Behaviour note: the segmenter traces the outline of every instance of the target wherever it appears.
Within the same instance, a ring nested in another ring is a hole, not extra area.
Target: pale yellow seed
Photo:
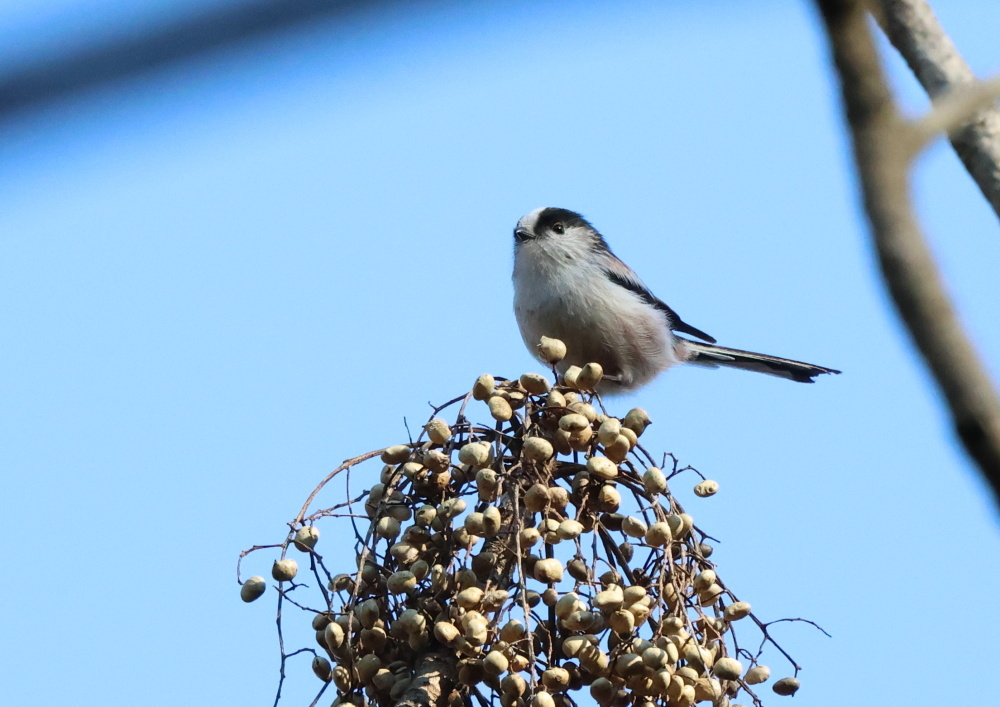
[[[724,618],[728,621],[735,621],[743,618],[749,615],[751,611],[751,607],[750,603],[743,601],[737,601],[727,606],[724,611]]]
[[[604,373],[603,368],[599,363],[591,362],[583,366],[577,377],[577,387],[581,390],[593,390],[599,383],[603,377]]]
[[[456,498],[452,499],[448,499],[442,502],[438,510],[438,512],[443,518],[450,519],[460,514],[466,510],[467,506],[466,501],[460,498]]]
[[[530,527],[532,528],[525,528],[519,532],[519,538],[522,550],[526,550],[536,544],[541,540],[541,534],[536,528]]]
[[[501,692],[509,697],[516,698],[524,694],[527,688],[527,683],[525,679],[516,673],[510,673],[501,680]]]
[[[555,544],[561,541],[561,539],[558,535],[557,531],[559,526],[559,521],[553,518],[546,518],[541,521],[538,526],[538,530],[542,535],[546,543]]]
[[[399,536],[400,530],[400,524],[398,520],[389,516],[384,516],[376,522],[375,532],[381,537],[387,539],[393,539]]]
[[[708,569],[698,572],[693,581],[693,586],[696,592],[703,592],[716,582],[717,576],[714,570]]]
[[[420,463],[411,461],[403,464],[401,471],[406,478],[412,479],[417,477],[423,473],[426,468]]]
[[[492,537],[498,533],[502,523],[502,516],[499,508],[495,506],[488,506],[483,512],[485,532],[482,534],[486,537]]]
[[[624,597],[621,587],[617,585],[612,585],[611,587],[596,594],[593,600],[593,606],[597,609],[602,611],[617,610],[624,604]]]
[[[483,442],[471,442],[464,445],[459,451],[459,461],[476,468],[486,466],[491,462],[491,446]]]
[[[384,463],[393,465],[401,463],[407,460],[410,455],[410,447],[406,445],[396,445],[386,448],[381,455],[381,459]]]
[[[448,440],[452,435],[451,429],[443,419],[438,418],[434,418],[427,423],[424,428],[427,433],[430,440],[437,444],[442,444]]]
[[[569,504],[570,499],[568,490],[560,486],[549,487],[549,501],[552,506],[558,509],[563,509]]]
[[[385,668],[380,668],[372,679],[372,683],[376,691],[384,693],[389,691],[394,685],[397,679],[395,674]]]
[[[513,673],[520,673],[525,671],[529,664],[528,657],[519,653],[515,653],[510,661],[510,671]]]
[[[460,637],[460,633],[459,629],[449,622],[440,621],[434,624],[434,634],[438,640],[447,645],[453,645]]]
[[[648,591],[644,586],[638,585],[634,585],[628,587],[623,590],[623,602],[627,605],[635,604],[637,602],[644,600],[648,597]]]
[[[563,374],[563,381],[568,387],[579,390],[577,379],[582,369],[580,367],[573,365],[575,366],[569,366]]]
[[[577,604],[581,604],[579,597],[575,592],[568,592],[559,597],[554,606],[554,612],[558,618],[564,618],[577,609]]]
[[[712,678],[699,678],[695,684],[695,700],[699,702],[704,701],[709,701],[716,702],[722,695],[723,691],[719,680]]]
[[[350,672],[344,666],[336,666],[333,671],[333,681],[337,688],[345,692],[349,690],[351,686],[351,677]]]
[[[561,667],[553,667],[546,670],[542,673],[542,683],[550,692],[562,692],[568,688],[570,681],[570,675],[569,671]]]
[[[621,497],[619,492],[611,485],[603,485],[598,492],[598,504],[601,511],[611,513],[615,512],[619,509],[621,502]]]
[[[546,397],[546,407],[566,407],[567,403],[566,399],[563,394],[555,390],[551,390]]]
[[[659,670],[665,668],[669,663],[669,656],[665,650],[654,646],[650,646],[641,652],[641,656],[644,664],[648,667],[654,670]]]
[[[510,420],[513,416],[513,410],[510,403],[500,395],[494,395],[488,399],[488,405],[491,416],[495,419],[502,422]]]
[[[603,445],[609,445],[613,443],[621,433],[621,421],[615,418],[608,418],[601,423],[597,433],[599,442]]]
[[[514,410],[524,406],[524,401],[526,396],[523,392],[515,390],[504,390],[501,394],[510,404]]]
[[[571,442],[571,433],[562,429],[557,429],[553,435],[552,439],[552,443],[555,451],[560,454],[568,454],[572,452],[573,448]]]
[[[590,441],[593,435],[592,429],[589,426],[581,430],[569,433],[569,442],[573,450],[581,452],[589,451],[590,445]]]
[[[620,634],[628,634],[634,629],[636,621],[635,615],[629,611],[624,609],[620,609],[613,612],[609,618],[609,624],[613,631]]]
[[[574,412],[584,415],[587,419],[589,423],[594,423],[597,418],[597,411],[591,404],[581,401],[577,401],[569,404],[569,409]]]
[[[605,481],[615,479],[619,473],[618,467],[615,463],[603,456],[593,456],[587,462],[587,471],[593,476]]]
[[[464,523],[464,527],[467,532],[474,535],[483,535],[485,530],[484,514],[480,512],[474,512],[465,517]]]
[[[493,376],[489,374],[482,374],[477,379],[472,390],[473,398],[477,400],[484,401],[488,399],[492,394],[495,388],[495,380]]]
[[[535,563],[534,572],[534,577],[538,580],[542,582],[553,584],[562,580],[564,570],[560,561],[553,558],[539,560]]]
[[[343,643],[345,636],[344,628],[339,624],[333,621],[324,628],[324,639],[327,645],[332,649],[336,649]]]
[[[356,666],[359,678],[365,684],[369,683],[379,669],[383,667],[380,658],[373,654],[368,654],[361,657],[358,661]]]
[[[636,538],[643,538],[648,531],[648,527],[640,518],[629,516],[622,521],[622,531],[628,536]]]
[[[524,638],[527,634],[524,624],[517,620],[511,619],[501,628],[500,635],[501,640],[505,641],[512,644]]]
[[[491,469],[480,469],[476,474],[475,479],[481,497],[484,493],[488,494],[495,491],[499,482],[497,472]]]
[[[710,497],[719,491],[719,485],[716,481],[710,480],[704,480],[696,485],[694,488],[695,495],[699,497]]]
[[[325,682],[330,682],[333,678],[333,670],[329,661],[325,658],[321,656],[315,656],[312,662],[312,668],[315,675],[321,680]]]
[[[667,517],[667,522],[674,537],[681,538],[687,531],[690,527],[686,527],[686,523],[682,514],[672,514]]]
[[[528,489],[523,498],[524,503],[527,509],[533,513],[542,511],[550,502],[549,487],[541,483],[535,483]]]
[[[411,571],[402,570],[393,573],[386,579],[386,586],[390,593],[395,594],[401,594],[406,593],[415,588],[417,583],[415,575]]]
[[[419,507],[415,514],[415,522],[418,527],[426,528],[432,526],[436,520],[440,523],[441,518],[438,518],[438,510],[433,506],[425,504]]]
[[[617,463],[624,461],[631,449],[631,445],[625,435],[620,434],[613,443],[604,445],[604,451],[606,456]]]
[[[742,674],[743,668],[739,661],[730,657],[723,657],[716,661],[712,669],[714,674],[719,678],[725,680],[737,680]]]
[[[465,637],[469,642],[475,645],[483,645],[486,641],[488,637],[488,624],[483,618],[473,618],[466,622]]]
[[[537,346],[537,350],[542,360],[553,365],[561,361],[565,358],[567,351],[566,345],[561,340],[542,336]]]
[[[447,470],[451,464],[451,460],[449,455],[440,450],[430,450],[424,454],[422,461],[424,465],[433,473],[440,473]]]
[[[610,704],[617,692],[617,690],[611,681],[604,677],[601,677],[594,680],[590,687],[590,693],[594,700],[603,705]]]
[[[630,429],[638,436],[641,436],[646,427],[651,423],[648,413],[643,408],[634,408],[628,412],[623,420],[623,427]]]
[[[584,529],[582,524],[580,522],[573,519],[568,519],[560,522],[556,531],[560,538],[564,540],[574,539],[578,537],[582,534]]]
[[[535,373],[525,373],[520,376],[519,381],[521,386],[529,393],[535,395],[541,395],[547,393],[550,389],[549,381],[543,375]]]
[[[272,567],[272,577],[279,582],[284,581],[289,581],[295,577],[298,569],[296,561],[290,558],[275,561]]]
[[[645,666],[642,661],[641,657],[633,653],[623,653],[616,658],[614,666],[614,671],[621,677],[628,677],[643,672]]]
[[[649,467],[643,475],[643,484],[646,490],[652,494],[661,494],[667,489],[667,481],[665,476],[659,468],[653,467]]]
[[[585,429],[590,429],[590,424],[586,417],[578,413],[571,413],[561,416],[559,423],[560,429],[570,432],[579,432]]]
[[[724,589],[718,584],[713,584],[702,592],[699,593],[699,602],[701,606],[712,606],[724,592]]]
[[[545,461],[551,458],[555,452],[552,443],[546,439],[539,437],[529,437],[524,440],[522,448],[522,456],[527,459],[533,461]]]
[[[385,511],[386,515],[390,516],[398,521],[403,522],[409,520],[412,516],[412,511],[409,506],[401,504],[395,503],[386,506]]]
[[[506,671],[509,666],[509,661],[502,651],[492,650],[486,656],[483,660],[483,666],[489,675],[498,676]]]
[[[658,522],[651,525],[645,535],[645,539],[646,543],[654,547],[660,547],[672,541],[672,535],[671,530],[668,524],[664,522]]]
[[[773,684],[772,689],[776,694],[784,696],[791,696],[795,694],[800,687],[800,682],[796,678],[790,677],[780,679]]]
[[[320,534],[318,529],[313,525],[301,527],[296,533],[293,541],[296,548],[303,552],[309,552],[317,544]]]
[[[259,576],[252,576],[245,581],[241,587],[240,594],[242,600],[248,603],[254,601],[262,595],[266,589],[266,583],[263,577]]]

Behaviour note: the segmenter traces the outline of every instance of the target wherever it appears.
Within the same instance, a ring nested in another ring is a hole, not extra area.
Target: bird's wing
[[[655,296],[629,267],[612,254],[605,269],[608,279],[638,296],[646,302],[666,314],[671,323],[671,329],[694,336],[710,343],[716,343],[716,339],[683,321],[669,306]]]

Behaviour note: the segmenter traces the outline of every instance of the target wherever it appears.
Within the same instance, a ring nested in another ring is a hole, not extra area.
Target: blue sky
[[[234,567],[240,549],[277,541],[315,483],[344,458],[403,440],[434,403],[460,395],[484,370],[508,377],[539,368],[520,343],[511,309],[511,229],[520,215],[545,204],[586,214],[626,262],[687,321],[728,344],[841,368],[845,374],[808,386],[734,371],[672,370],[635,395],[611,402],[622,413],[637,403],[655,420],[644,439],[649,449],[672,453],[722,484],[717,497],[697,500],[684,484],[674,490],[703,527],[718,539],[719,575],[766,618],[806,616],[830,631],[831,640],[799,624],[780,628],[780,642],[804,667],[797,705],[927,704],[940,699],[932,675],[941,675],[942,637],[968,660],[994,656],[1000,616],[985,607],[1000,588],[996,516],[989,497],[951,437],[939,399],[878,284],[856,198],[839,108],[822,37],[808,3],[708,4],[522,2],[425,4],[287,35],[45,107],[0,126],[0,528],[9,564],[0,654],[9,704],[270,704],[278,674],[272,603],[240,603]],[[947,146],[939,142],[920,161],[913,181],[918,207],[965,322],[995,376],[1000,356],[997,222]],[[137,20],[122,2],[0,3],[0,24],[23,45],[6,56],[26,56],[46,45],[43,28],[58,25],[60,42]],[[965,0],[936,8],[959,47],[981,76],[1000,70],[1000,8]],[[318,684],[305,660],[291,664],[286,704],[307,704]],[[889,55],[895,85],[912,113],[926,102],[897,59]],[[250,574],[268,574],[263,553],[245,567]]]

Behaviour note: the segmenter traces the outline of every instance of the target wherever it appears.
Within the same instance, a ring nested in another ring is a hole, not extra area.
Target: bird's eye
[[[552,229],[555,233],[559,234],[563,234],[565,230],[562,223],[556,222],[558,223],[553,224]]]

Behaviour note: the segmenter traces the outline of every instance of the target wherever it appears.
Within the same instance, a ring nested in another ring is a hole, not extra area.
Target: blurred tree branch
[[[909,172],[914,154],[915,125],[902,118],[892,97],[876,49],[869,23],[865,0],[816,0],[830,41],[833,59],[839,78],[864,204],[883,277],[898,311],[948,403],[958,437],[995,492],[1000,498],[1000,398],[959,320],[915,216],[909,193]],[[896,4],[889,0],[884,7]]]
[[[319,23],[342,24],[364,12],[381,12],[386,14],[398,4],[397,0],[296,0],[292,2],[275,2],[271,0],[245,0],[204,8],[193,14],[180,12],[148,27],[122,33],[104,41],[42,56],[23,66],[0,66],[0,120],[19,114],[48,102],[153,72],[186,61],[196,60],[207,54],[246,46],[282,33],[315,26]]]
[[[907,63],[934,103],[948,94],[977,84],[976,77],[940,24],[926,0],[878,0],[872,10],[885,33]],[[972,118],[950,133],[951,144],[995,212],[1000,216],[1000,112],[995,105],[980,111],[966,113]]]

